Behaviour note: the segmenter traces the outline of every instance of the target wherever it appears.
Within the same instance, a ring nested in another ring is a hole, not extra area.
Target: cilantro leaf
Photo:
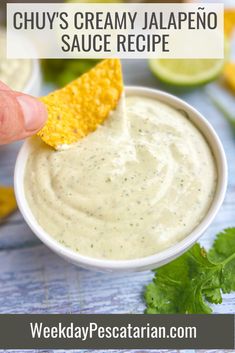
[[[212,248],[211,248],[209,252],[209,256],[211,260],[216,262],[220,262],[227,259],[229,257],[235,253],[235,228],[227,228],[218,234],[215,240]]]
[[[213,246],[208,254],[199,244],[195,244],[191,249],[177,259],[168,264],[163,266],[155,271],[155,276],[152,282],[146,288],[144,297],[146,302],[146,313],[152,314],[157,313],[165,314],[172,313],[211,313],[211,309],[207,302],[218,304],[222,302],[221,289],[225,294],[235,289],[235,228],[229,228],[218,234]]]
[[[235,228],[228,228],[218,234],[213,246],[209,252],[209,256],[211,260],[215,263],[222,263],[223,267],[223,274],[221,280],[221,288],[224,293],[228,293],[235,290]]]
[[[222,303],[222,299],[221,290],[218,288],[214,288],[216,289],[206,289],[204,290],[205,298],[206,298],[208,302],[216,304],[218,304]]]

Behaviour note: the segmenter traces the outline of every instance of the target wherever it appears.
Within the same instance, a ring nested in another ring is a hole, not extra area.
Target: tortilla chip
[[[2,219],[6,217],[16,210],[17,206],[14,194],[14,191],[12,187],[10,187],[0,186],[0,219]]]
[[[102,61],[89,71],[63,88],[51,93],[47,96],[40,99],[46,105],[48,112],[48,120],[46,124],[38,134],[45,143],[57,149],[62,145],[75,143],[80,139],[92,132],[101,124],[105,121],[111,111],[115,109],[117,105],[123,90],[123,84],[121,66],[120,60],[116,59],[108,59]]]

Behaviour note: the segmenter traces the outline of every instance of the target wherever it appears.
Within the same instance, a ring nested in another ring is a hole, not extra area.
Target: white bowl
[[[227,163],[223,147],[215,131],[205,118],[197,111],[185,102],[174,96],[167,93],[156,90],[140,87],[126,87],[126,95],[139,95],[159,100],[174,107],[185,111],[189,118],[198,128],[203,134],[212,150],[217,167],[218,179],[217,187],[213,201],[207,214],[198,226],[187,236],[176,244],[165,250],[150,256],[142,258],[127,260],[106,260],[93,258],[82,255],[62,245],[43,230],[34,217],[30,209],[25,196],[24,187],[24,173],[25,167],[31,148],[30,138],[25,141],[18,155],[15,168],[15,174],[14,181],[16,197],[19,208],[25,220],[34,233],[51,249],[66,260],[76,265],[99,271],[140,271],[153,269],[161,266],[166,263],[171,261],[182,254],[196,242],[212,222],[222,203],[225,195],[227,184]]]
[[[25,83],[18,91],[34,96],[39,96],[41,88],[41,78],[40,63],[39,59],[30,59],[30,71]],[[0,41],[1,59],[3,59],[4,63],[4,68],[8,63],[10,64],[12,60],[13,62],[18,59],[7,59],[6,51],[7,37],[6,30],[2,27],[0,25]],[[10,87],[14,90],[17,90],[14,86]],[[22,61],[27,60],[29,59],[23,59],[24,60]],[[5,83],[8,84],[8,82]]]
[[[23,93],[28,94],[34,96],[39,96],[41,88],[41,77],[40,64],[38,59],[33,59],[31,65],[32,65],[31,70],[31,72],[29,78],[24,87],[22,90]]]

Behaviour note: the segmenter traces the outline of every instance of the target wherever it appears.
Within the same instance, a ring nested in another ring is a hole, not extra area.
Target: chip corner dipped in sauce
[[[35,136],[25,170],[24,184],[27,201],[36,220],[47,233],[59,242],[83,255],[97,258],[118,260],[140,258],[162,251],[184,238],[197,226],[207,213],[215,193],[217,176],[214,158],[204,137],[183,113],[162,102],[141,96],[126,96],[126,107],[124,115],[122,98],[117,108],[109,116],[107,120],[94,131],[67,149],[55,151]]]

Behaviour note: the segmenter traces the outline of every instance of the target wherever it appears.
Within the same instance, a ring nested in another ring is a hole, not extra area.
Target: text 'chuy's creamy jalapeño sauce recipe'
[[[125,103],[125,112],[122,98],[116,110],[112,112],[106,122],[95,131],[67,149],[58,151],[53,150],[37,137],[34,138],[32,151],[27,162],[25,174],[25,190],[28,203],[35,217],[44,230],[59,242],[81,254],[96,258],[111,259],[131,259],[144,257],[158,252],[169,247],[189,234],[205,216],[210,206],[215,192],[217,175],[215,163],[210,148],[202,135],[183,113],[159,101],[139,96],[128,96]]]

